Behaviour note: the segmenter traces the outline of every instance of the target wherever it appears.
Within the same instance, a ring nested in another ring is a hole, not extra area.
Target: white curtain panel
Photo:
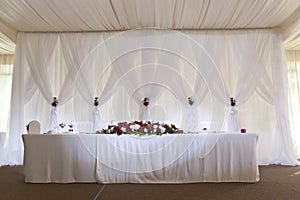
[[[289,111],[290,117],[291,127],[292,133],[292,137],[296,145],[297,153],[298,157],[300,157],[300,127],[299,123],[300,119],[300,111],[299,107],[300,103],[300,51],[288,51],[286,52],[287,58],[288,76],[289,82],[289,103],[290,107]]]
[[[288,93],[287,76],[282,76],[282,74],[287,74],[287,67],[278,67],[281,65],[285,66],[287,64],[282,60],[286,60],[284,51],[281,53],[281,49],[283,51],[282,44],[274,47],[278,49],[277,50],[265,56],[269,64],[266,69],[262,72],[261,76],[261,80],[257,88],[258,95],[275,107],[276,116],[280,116],[281,117],[276,117],[274,133],[277,137],[273,137],[272,148],[270,148],[276,157],[270,158],[266,163],[273,162],[271,163],[280,164],[279,157],[286,158],[286,163],[288,163],[289,157],[296,157],[296,149],[292,141],[292,134],[287,135],[286,132],[291,132],[290,128],[289,123],[285,123],[289,118],[288,101],[282,99],[288,99]],[[282,87],[282,91],[278,91],[278,87]],[[267,70],[271,70],[272,74],[268,73]],[[289,149],[284,149],[289,146]],[[277,98],[281,96],[284,98]],[[272,81],[271,79],[275,80],[277,81]],[[280,140],[281,142],[277,141]]]
[[[1,84],[0,91],[0,96],[2,97],[0,100],[0,122],[1,120],[0,127],[0,132],[7,132],[8,126],[9,107],[10,103],[11,89],[12,80],[13,64],[13,56],[10,56],[0,55],[0,86]]]
[[[225,130],[230,109],[230,97],[234,97],[237,102],[235,109],[239,112],[235,116],[240,126],[250,132],[259,133],[258,152],[259,164],[272,164],[295,165],[299,164],[294,153],[289,125],[287,101],[287,76],[282,41],[276,31],[270,30],[244,31],[181,31],[144,29],[120,32],[76,33],[50,33],[46,34],[32,33],[19,33],[15,58],[14,71],[11,120],[6,149],[6,164],[22,164],[23,148],[20,135],[25,132],[25,124],[34,118],[41,122],[43,132],[47,131],[47,125],[51,108],[50,104],[53,96],[58,97],[58,122],[69,123],[76,121],[96,121],[93,126],[102,127],[106,123],[128,120],[142,120],[143,108],[142,102],[145,97],[150,97],[150,104],[145,112],[155,121],[169,121],[184,129],[197,132],[203,123],[210,130]],[[93,102],[95,96],[99,97],[99,106],[95,109]],[[192,97],[195,101],[191,107],[188,103],[188,97]],[[34,87],[38,88],[36,92],[32,92]]]
[[[48,75],[50,70],[47,69],[52,68],[50,60],[51,61],[53,56],[54,50],[57,44],[58,36],[56,35],[51,35],[51,37],[47,38],[47,34],[39,34],[36,40],[33,39],[34,35],[24,35],[25,39],[27,37],[29,38],[24,40],[24,48],[31,53],[26,55],[26,60],[27,60],[31,75],[35,81],[37,86],[44,97],[51,105],[54,96],[53,81],[52,84]],[[54,130],[58,121],[57,112],[56,108],[53,108],[50,113],[50,120],[48,126],[48,130]],[[37,52],[39,49],[43,49],[44,53],[39,56],[35,56],[37,55],[33,52]]]
[[[108,80],[113,81],[113,77],[107,76],[110,77],[103,80],[98,76],[105,71],[105,67],[99,69],[99,63],[104,63],[108,56],[105,57],[106,51],[104,44],[105,40],[111,36],[111,33],[104,33],[100,35],[97,33],[91,33],[89,34],[81,33],[72,34],[72,35],[66,34],[61,34],[61,46],[62,50],[69,72],[68,79],[71,84],[69,90],[72,97],[78,91],[83,100],[89,105],[93,105],[95,97],[98,97],[99,102],[99,106],[103,105],[107,101],[111,95],[110,91],[106,92],[106,88],[111,86],[107,81]],[[94,131],[103,128],[103,123],[100,112],[98,107],[95,107],[92,115],[88,120],[93,122],[93,127]],[[72,100],[77,104],[81,102],[76,98]],[[101,87],[100,92],[97,88],[97,83]],[[77,114],[74,113],[75,117],[79,120]],[[75,110],[76,113],[80,113],[79,110]],[[99,83],[99,78],[103,82]],[[98,45],[101,48],[97,48]]]

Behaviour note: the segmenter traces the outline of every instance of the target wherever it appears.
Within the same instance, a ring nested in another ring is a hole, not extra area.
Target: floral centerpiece
[[[183,130],[178,129],[174,124],[170,124],[170,125],[165,123],[157,122],[154,123],[149,121],[135,121],[130,123],[126,122],[120,122],[116,125],[108,125],[107,129],[102,129],[101,131],[97,131],[97,133],[106,134],[115,134],[119,135],[126,134],[147,135],[155,135],[170,134],[174,134],[174,133],[178,134],[183,133]]]

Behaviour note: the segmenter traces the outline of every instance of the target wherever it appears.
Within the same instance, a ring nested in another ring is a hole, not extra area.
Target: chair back
[[[28,127],[28,134],[41,134],[40,125],[40,123],[38,121],[34,120],[33,120],[29,122]]]

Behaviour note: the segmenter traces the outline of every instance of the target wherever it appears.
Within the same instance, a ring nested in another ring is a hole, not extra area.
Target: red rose
[[[173,124],[171,124],[171,126],[173,129],[177,129],[177,127]]]
[[[122,135],[122,133],[123,133],[121,129],[117,129],[117,135]]]
[[[145,99],[144,97],[143,105],[147,107],[149,104],[149,98],[147,96]]]
[[[50,104],[54,107],[56,107],[58,103],[58,99],[57,101],[56,97],[53,97],[53,102]]]
[[[235,106],[236,105],[236,101],[232,96],[230,99],[230,104],[231,106]]]

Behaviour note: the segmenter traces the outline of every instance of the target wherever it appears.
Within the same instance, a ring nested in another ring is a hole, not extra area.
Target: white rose
[[[144,132],[147,133],[148,131],[148,129],[146,128],[144,128]]]
[[[136,130],[138,130],[140,127],[140,125],[136,124],[134,128]]]
[[[122,132],[126,132],[126,128],[124,127],[121,128]]]
[[[153,128],[156,129],[158,128],[158,125],[154,125]]]

